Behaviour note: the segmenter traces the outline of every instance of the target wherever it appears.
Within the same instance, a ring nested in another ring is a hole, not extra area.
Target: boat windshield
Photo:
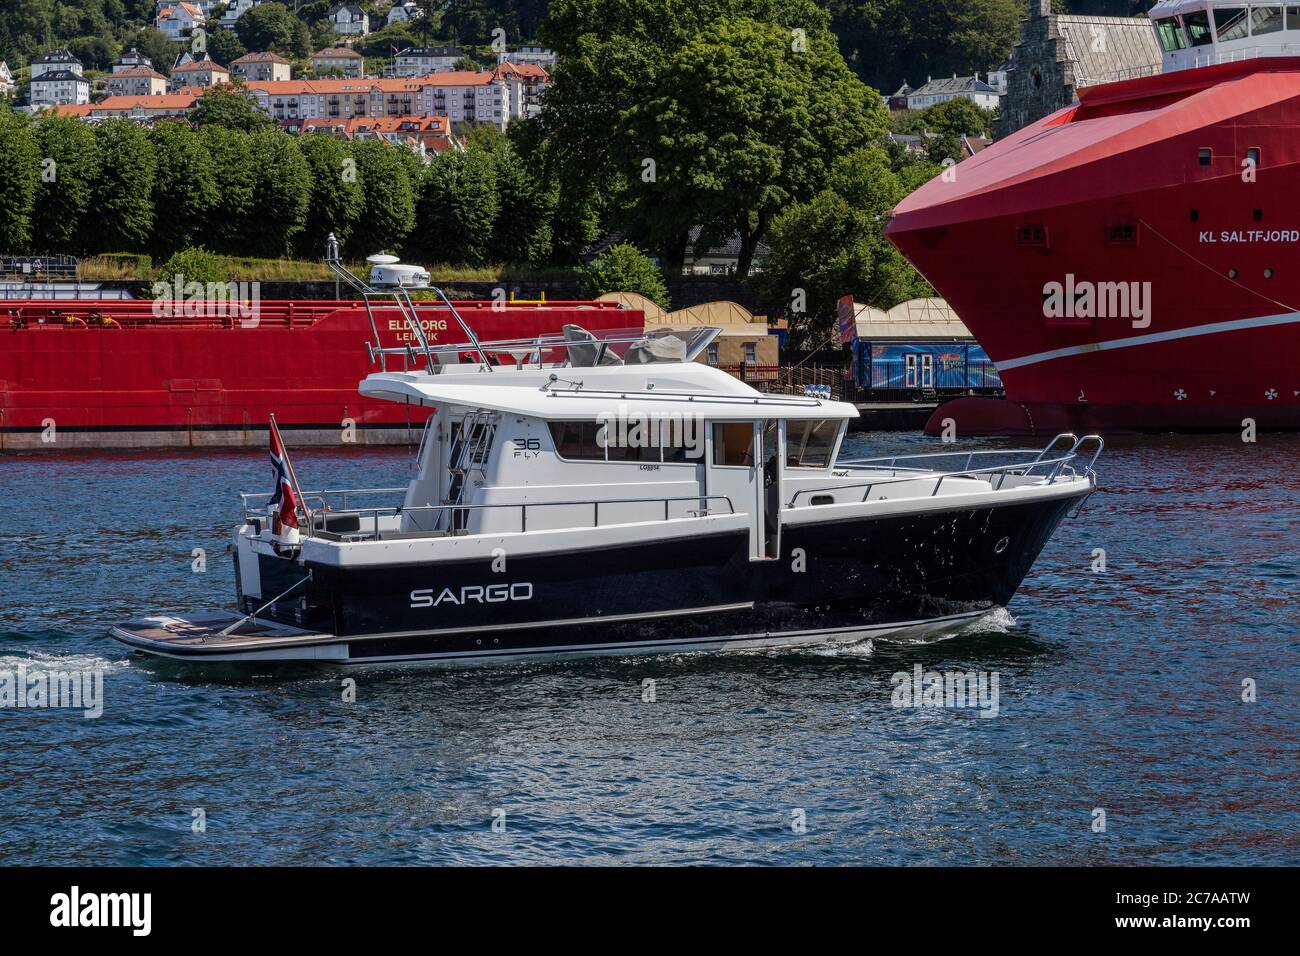
[[[1170,17],[1156,21],[1157,32],[1163,51],[1167,53],[1185,49],[1187,45],[1186,37],[1180,24],[1176,17]]]
[[[1188,13],[1182,16],[1183,22],[1190,44],[1194,47],[1213,43],[1214,37],[1209,22],[1208,12],[1203,10]]]

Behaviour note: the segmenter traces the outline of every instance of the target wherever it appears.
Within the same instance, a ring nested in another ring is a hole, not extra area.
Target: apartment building
[[[135,66],[121,69],[116,68],[105,80],[110,97],[121,96],[148,96],[161,95],[166,92],[168,83],[167,78],[148,66]]]
[[[338,46],[320,51],[313,55],[312,62],[313,71],[318,76],[336,76],[344,78],[361,78],[364,71],[364,56],[347,47]]]
[[[291,79],[291,62],[273,52],[256,52],[246,54],[232,61],[231,66],[231,73],[233,77],[249,82],[260,81],[283,81]]]
[[[422,76],[432,73],[454,70],[459,62],[467,55],[457,47],[445,47],[416,48],[404,50],[395,55],[392,67],[392,75],[400,77],[409,77]]]
[[[65,69],[57,69],[44,71],[30,82],[29,101],[31,106],[38,107],[68,104],[74,105],[88,103],[90,98],[90,82],[78,72]]]
[[[47,73],[62,72],[70,72],[78,76],[83,76],[83,64],[65,48],[55,48],[42,54],[30,63],[32,81]]]
[[[230,70],[206,57],[183,64],[174,69],[168,81],[168,92],[177,93],[184,87],[207,88],[220,83],[230,82]]]

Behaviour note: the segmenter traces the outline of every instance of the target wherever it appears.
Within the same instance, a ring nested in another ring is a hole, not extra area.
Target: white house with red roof
[[[187,2],[180,2],[173,5],[162,7],[157,13],[154,26],[171,40],[178,40],[189,37],[196,26],[204,24],[205,16],[198,5]]]

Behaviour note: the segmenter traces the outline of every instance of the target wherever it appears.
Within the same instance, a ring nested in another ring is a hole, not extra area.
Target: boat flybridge
[[[420,443],[417,474],[404,487],[309,491],[296,488],[291,521],[281,522],[265,495],[243,494],[243,520],[233,534],[239,610],[151,616],[111,628],[112,637],[143,652],[195,661],[313,661],[349,665],[425,662],[462,664],[532,657],[726,649],[915,637],[954,630],[1009,601],[1058,523],[1093,491],[1100,438],[1059,436],[1043,450],[954,452],[864,460],[837,458],[855,406],[818,397],[761,393],[718,369],[695,361],[717,330],[588,333],[577,326],[527,341],[481,342],[462,321],[463,342],[436,346],[425,339],[409,291],[428,282],[418,270],[381,260],[366,284],[342,267],[333,248],[330,262],[367,300],[390,296],[402,307],[415,344],[394,348],[370,344],[377,371],[360,382],[361,394],[432,409]]]

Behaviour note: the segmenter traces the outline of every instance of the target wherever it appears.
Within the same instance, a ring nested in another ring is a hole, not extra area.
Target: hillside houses
[[[370,33],[369,15],[357,4],[339,4],[330,8],[326,14],[326,19],[340,36],[364,36]]]
[[[440,116],[414,117],[361,117],[348,119],[335,119],[323,118],[304,120],[298,129],[301,133],[328,134],[352,141],[381,140],[409,148],[422,157],[456,148],[458,144],[452,136],[449,118]]]
[[[83,75],[83,64],[65,48],[56,48],[42,54],[30,63],[31,78],[35,80],[49,73],[71,72],[79,76]]]
[[[391,69],[392,75],[400,77],[410,77],[454,70],[459,62],[466,58],[466,54],[457,47],[418,48],[402,50],[395,55]]]
[[[207,88],[220,83],[230,82],[230,70],[205,56],[201,59],[191,61],[174,68],[168,82],[168,92],[173,93],[179,92],[183,87]]]
[[[13,94],[16,88],[11,70],[8,66],[7,62],[0,60],[0,96],[9,96]]]
[[[172,40],[178,41],[190,37],[195,27],[205,23],[205,15],[197,4],[181,2],[170,6],[164,6],[159,9],[155,18],[155,28]]]
[[[246,54],[231,61],[231,73],[234,78],[248,82],[289,80],[291,76],[291,65],[288,60],[273,52],[258,52]]]
[[[164,94],[167,90],[168,79],[149,66],[133,66],[116,69],[107,77],[106,86],[110,96],[155,96]]]
[[[404,2],[398,1],[390,9],[387,14],[386,22],[389,26],[398,23],[411,23],[423,16],[424,12],[418,5],[410,0]]]
[[[272,118],[288,129],[340,127],[352,138],[374,137],[404,143],[422,154],[443,150],[452,133],[470,124],[489,124],[503,130],[512,121],[536,115],[551,77],[539,64],[504,61],[491,70],[457,70],[444,67],[464,61],[463,51],[452,46],[402,51],[401,69],[410,75],[364,77],[364,57],[345,46],[323,49],[312,58],[317,77],[292,78],[292,62],[275,52],[251,52],[235,59],[229,69],[206,54],[182,51],[167,78],[154,68],[149,58],[132,48],[95,80],[94,97],[108,96],[102,103],[92,103],[92,83],[83,75],[82,64],[65,49],[50,50],[33,62],[28,109],[33,112],[53,107],[91,121],[119,115],[149,123],[161,118],[186,116],[208,88],[233,82]],[[370,122],[349,125],[356,118]]]
[[[122,71],[139,67],[154,68],[154,62],[148,57],[133,47],[121,55],[112,67],[112,72],[116,73]]]
[[[312,70],[318,76],[332,76],[344,78],[361,78],[364,73],[364,56],[345,46],[337,46],[317,52],[312,58]]]
[[[920,110],[958,98],[967,98],[981,108],[992,110],[997,108],[1000,98],[999,90],[979,79],[978,75],[961,77],[954,74],[951,78],[930,79],[922,86],[906,94],[907,109]]]
[[[466,123],[487,123],[503,129],[510,121],[532,115],[527,111],[540,101],[541,91],[549,79],[540,68],[513,68],[488,71],[451,71],[406,78],[364,79],[323,79],[249,83],[249,95],[276,120],[348,119],[359,116],[382,117],[447,116],[454,128]]]

